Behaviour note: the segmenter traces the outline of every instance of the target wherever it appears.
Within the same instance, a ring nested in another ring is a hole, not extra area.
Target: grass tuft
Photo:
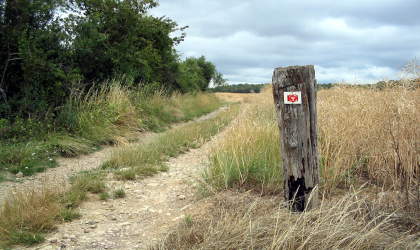
[[[62,208],[60,212],[60,217],[64,222],[68,222],[72,221],[81,217],[81,214],[79,212],[72,208]]]
[[[56,222],[61,210],[61,205],[57,202],[58,196],[57,191],[45,188],[40,190],[33,190],[17,191],[7,199],[4,202],[0,208],[0,241],[4,244],[29,244],[38,243],[43,239],[41,235],[54,229]]]
[[[99,194],[99,199],[104,201],[109,199],[110,196],[108,192],[103,192]]]
[[[72,190],[77,191],[75,192],[81,191],[93,193],[98,194],[103,192],[106,190],[106,186],[104,180],[104,174],[100,172],[94,171],[88,171],[86,172],[82,172],[71,178],[70,179]]]
[[[120,188],[115,190],[114,189],[113,196],[116,200],[117,199],[126,197],[126,194],[124,189]]]

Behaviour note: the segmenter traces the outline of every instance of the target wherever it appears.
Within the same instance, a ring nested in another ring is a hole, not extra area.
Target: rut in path
[[[106,146],[103,149],[94,153],[86,155],[82,155],[76,158],[61,158],[57,159],[58,167],[48,169],[44,172],[33,176],[21,178],[18,182],[6,182],[0,183],[0,204],[4,203],[3,202],[12,191],[26,189],[36,189],[41,188],[44,186],[62,186],[68,184],[69,177],[84,170],[88,170],[97,168],[101,166],[101,164],[107,160],[111,152],[116,147]],[[183,126],[190,123],[208,119],[215,117],[219,112],[226,108],[222,107],[217,110],[188,122],[175,124],[171,128]],[[154,137],[159,134],[150,132],[138,134],[136,139],[138,139],[138,144],[146,144]]]
[[[101,201],[92,199],[82,204],[80,210],[82,218],[72,222],[59,225],[57,231],[46,238],[46,243],[30,249],[59,249],[63,248],[70,249],[144,249],[157,242],[167,233],[168,229],[179,222],[197,202],[195,195],[201,172],[207,163],[207,157],[211,147],[217,139],[223,136],[223,131],[198,149],[193,149],[178,157],[170,159],[167,163],[169,170],[143,180],[133,181],[116,181],[111,178],[106,182],[111,189],[123,187],[126,193],[126,198],[105,201]]]

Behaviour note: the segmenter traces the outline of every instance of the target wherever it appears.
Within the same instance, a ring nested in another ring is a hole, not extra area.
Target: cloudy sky
[[[420,0],[160,0],[160,6],[152,10],[154,16],[168,16],[182,26],[188,25],[186,40],[177,48],[184,57],[205,55],[231,83],[246,82],[258,83],[271,81],[273,68],[281,66],[315,64],[318,81],[323,83],[340,81],[366,83],[386,79],[398,78],[401,67],[407,62],[415,58],[420,59]]]

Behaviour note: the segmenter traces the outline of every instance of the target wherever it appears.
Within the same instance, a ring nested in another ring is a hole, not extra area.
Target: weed
[[[82,190],[73,186],[72,185],[68,191],[62,194],[59,200],[59,201],[64,207],[69,208],[74,208],[80,205],[81,202],[87,199],[87,192],[84,190]]]
[[[81,217],[81,214],[79,212],[72,208],[62,208],[60,212],[60,218],[65,222],[69,222],[73,220],[77,219]]]
[[[87,192],[96,193],[96,194],[104,192],[106,190],[106,186],[104,180],[103,181],[104,174],[100,172],[90,171],[86,172],[82,172],[71,178],[70,181],[72,185],[71,190],[75,191],[79,190]]]
[[[16,232],[12,232],[10,236],[10,242],[13,244],[21,244],[29,246],[43,242],[45,239],[43,235],[39,233],[34,233],[23,231],[14,231]]]
[[[184,218],[184,222],[187,227],[189,227],[193,225],[193,219],[191,215],[186,215]]]
[[[108,192],[103,192],[99,194],[99,199],[104,201],[109,199],[110,196]]]
[[[125,190],[121,188],[114,190],[113,195],[113,196],[115,199],[124,198],[126,195]]]
[[[282,184],[282,180],[280,164],[280,151],[278,138],[279,136],[277,125],[273,115],[273,108],[268,106],[269,102],[258,96],[253,104],[246,104],[237,120],[226,130],[225,135],[217,144],[210,153],[210,165],[205,171],[203,175],[204,179],[208,186],[214,190],[218,190],[230,188],[247,189],[257,190],[266,194],[278,192]]]
[[[135,180],[136,178],[136,170],[132,168],[128,168],[130,169],[124,169],[115,171],[114,174],[115,178],[118,180]]]

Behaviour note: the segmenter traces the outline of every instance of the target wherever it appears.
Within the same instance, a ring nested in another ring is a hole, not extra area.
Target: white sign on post
[[[301,92],[299,91],[297,92],[284,92],[284,104],[302,104],[301,96]]]

